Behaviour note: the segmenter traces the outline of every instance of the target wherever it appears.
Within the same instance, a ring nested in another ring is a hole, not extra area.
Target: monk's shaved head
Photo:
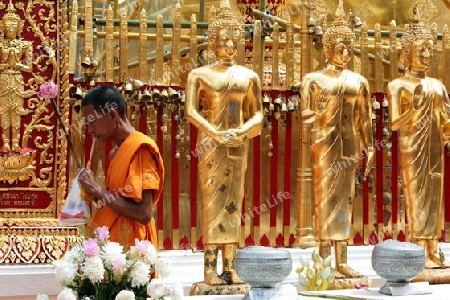
[[[121,117],[125,117],[126,113],[126,101],[116,87],[107,85],[99,85],[88,92],[82,101],[81,105],[84,106],[92,105],[95,110],[101,111],[112,108],[116,109]]]

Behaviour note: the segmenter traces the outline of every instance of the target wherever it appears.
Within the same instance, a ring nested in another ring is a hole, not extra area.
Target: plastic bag
[[[85,224],[87,221],[87,219],[90,215],[90,211],[88,206],[80,194],[81,187],[78,181],[78,177],[80,173],[74,178],[72,182],[72,186],[67,197],[61,212],[59,222],[61,226],[76,226]]]

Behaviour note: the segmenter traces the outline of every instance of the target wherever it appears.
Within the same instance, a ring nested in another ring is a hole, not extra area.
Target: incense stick
[[[96,140],[96,138],[93,138],[92,145],[91,144],[90,155],[89,160],[90,162],[93,156],[94,148]]]
[[[77,168],[81,168],[82,166],[76,154],[76,152],[72,142],[66,129],[65,125],[63,121],[60,113],[57,107],[57,105],[54,99],[52,98],[51,97],[51,102],[54,109],[54,111],[57,116],[57,118],[63,131],[70,148],[72,152],[72,156],[74,159],[77,166]]]

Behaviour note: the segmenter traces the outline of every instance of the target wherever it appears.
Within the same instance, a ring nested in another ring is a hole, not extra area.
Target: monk
[[[93,221],[96,226],[105,226],[109,228],[111,241],[120,242],[126,246],[135,245],[135,239],[142,240],[149,240],[157,247],[157,238],[154,218],[152,216],[153,210],[157,201],[161,198],[164,180],[164,169],[162,157],[156,144],[151,138],[135,129],[130,123],[126,116],[126,101],[115,87],[102,85],[94,88],[86,95],[82,102],[81,112],[89,133],[93,135],[96,139],[105,142],[111,140],[115,145],[110,154],[111,161],[107,173],[105,188],[95,181],[93,171],[84,168],[79,175],[79,181],[82,188],[97,200],[100,207],[93,217]]]

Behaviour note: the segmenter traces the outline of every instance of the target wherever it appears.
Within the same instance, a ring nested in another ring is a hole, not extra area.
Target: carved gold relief
[[[417,5],[417,7],[420,12],[421,18],[425,23],[429,23],[433,21],[438,16],[439,12],[436,6],[431,0],[417,0],[412,2],[410,8],[407,10],[411,13],[409,13],[409,17],[412,18],[412,12],[415,6]]]
[[[375,15],[374,11],[371,8],[368,2],[368,0],[364,0],[358,8],[357,7],[355,11],[357,15],[358,16],[359,16],[361,20],[366,21],[371,20]]]
[[[67,143],[64,136],[60,132],[61,126],[58,122],[49,99],[37,98],[37,91],[43,83],[51,81],[59,85],[59,93],[55,99],[64,124],[68,124],[69,116],[68,91],[69,87],[68,60],[68,45],[69,37],[66,0],[52,1],[17,1],[3,0],[0,4],[0,24],[3,30],[0,40],[0,122],[1,128],[0,153],[0,263],[45,263],[61,257],[70,246],[80,242],[76,228],[66,229],[59,227],[57,216],[63,204],[67,186]]]
[[[48,263],[54,260],[60,259],[66,252],[69,249],[75,245],[80,245],[82,240],[75,228],[67,229],[21,228],[23,229],[14,229],[0,230],[0,263]]]

